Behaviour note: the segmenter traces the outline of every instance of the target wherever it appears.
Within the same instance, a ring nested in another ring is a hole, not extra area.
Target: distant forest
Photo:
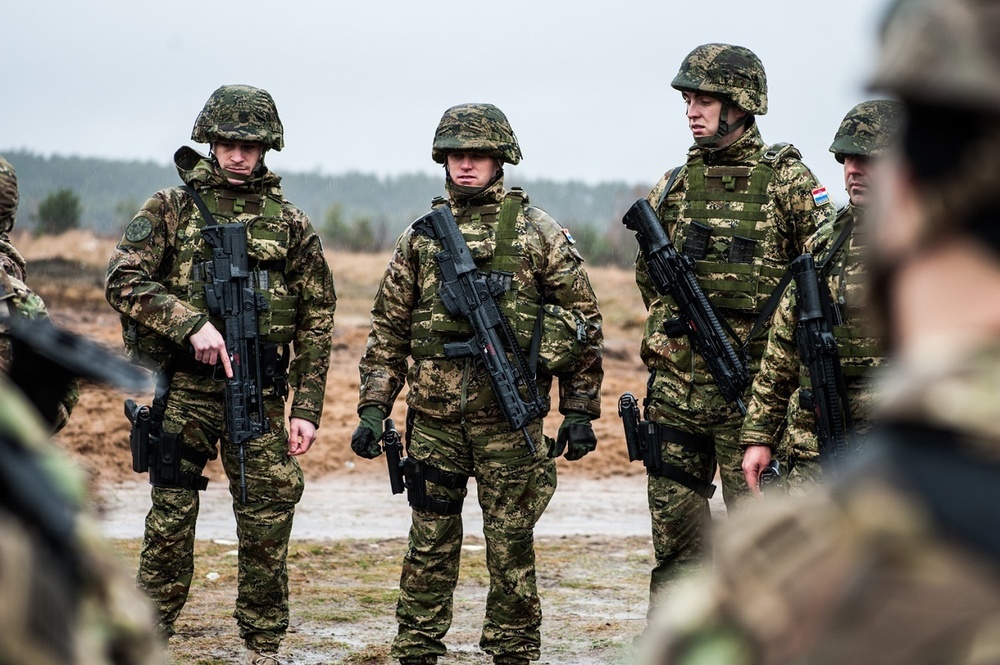
[[[376,251],[389,248],[407,224],[428,210],[432,198],[443,193],[443,176],[415,174],[383,178],[359,172],[328,176],[308,173],[281,172],[284,195],[308,214],[327,246],[362,251]],[[17,171],[20,195],[17,222],[18,228],[33,229],[39,204],[58,189],[71,189],[79,198],[81,206],[80,226],[102,235],[117,236],[149,195],[160,189],[181,183],[174,167],[152,163],[75,157],[45,157],[21,151],[3,153]],[[635,238],[622,227],[621,216],[637,198],[646,194],[650,185],[638,185],[619,182],[590,185],[582,183],[516,179],[516,171],[507,175],[507,186],[524,186],[532,203],[542,208],[570,230],[585,258],[591,263],[630,265],[636,253]]]

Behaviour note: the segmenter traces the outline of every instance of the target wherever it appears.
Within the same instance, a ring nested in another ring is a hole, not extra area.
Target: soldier
[[[27,263],[10,241],[8,234],[13,229],[19,200],[18,186],[15,171],[7,160],[0,156],[0,299],[7,302],[11,310],[29,318],[48,318],[45,302],[24,283]],[[42,416],[50,423],[53,432],[58,432],[67,424],[73,408],[79,399],[79,382],[73,378],[58,387],[58,395],[51,391],[43,397],[37,390],[29,396],[35,403],[36,408],[42,408],[45,412]],[[11,360],[11,342],[6,332],[0,326],[0,369],[8,370]]]
[[[49,426],[5,372],[0,372],[0,599],[0,662],[39,665],[152,665],[165,662],[163,650],[155,630],[154,612],[148,600],[136,587],[114,552],[100,536],[97,521],[87,509],[86,484],[77,465],[47,440]],[[75,377],[81,368],[88,379],[105,381],[112,376],[118,377],[117,387],[135,388],[141,371],[68,333],[48,334],[56,329],[49,324],[23,319],[7,299],[0,302],[0,316],[19,349],[12,368],[18,377],[30,377],[34,371],[50,378],[63,372]],[[73,340],[63,348],[54,348],[60,340]],[[68,359],[75,367],[59,363]]]
[[[522,153],[505,115],[491,104],[462,104],[445,111],[433,140],[432,159],[445,167],[447,199],[435,198],[434,207],[448,205],[479,271],[506,284],[499,305],[522,350],[529,351],[534,337],[540,342],[535,383],[545,406],[526,426],[527,435],[539,444],[553,375],[559,377],[559,410],[564,416],[556,441],[530,449],[521,431],[512,431],[500,408],[485,370],[471,358],[446,358],[445,343],[468,340],[472,329],[462,317],[450,315],[440,295],[441,275],[435,257],[442,244],[410,227],[400,237],[375,299],[367,350],[360,364],[360,424],[352,439],[352,449],[362,457],[377,457],[384,419],[406,380],[409,384],[406,437],[409,461],[421,475],[407,477],[412,516],[408,550],[403,563],[396,616],[399,626],[390,655],[405,664],[432,664],[447,651],[443,641],[450,625],[463,537],[461,511],[469,477],[475,477],[483,514],[490,587],[480,646],[498,663],[525,663],[540,658],[540,604],[535,581],[533,529],[556,488],[555,456],[577,461],[597,446],[591,420],[600,416],[603,332],[596,298],[570,235],[542,210],[530,205],[523,190],[505,190],[503,163],[518,164]],[[421,501],[413,487],[427,492]],[[521,385],[521,395],[532,389]]]
[[[647,197],[675,245],[696,260],[699,281],[708,298],[743,341],[754,337],[765,324],[762,308],[789,262],[801,253],[805,241],[823,221],[832,220],[834,211],[826,191],[800,159],[800,154],[791,144],[764,145],[754,118],[767,112],[767,83],[762,63],[748,48],[724,44],[705,44],[694,49],[684,60],[670,85],[682,93],[695,145],[689,151],[686,164],[668,171]],[[742,452],[738,439],[743,413],[725,400],[687,337],[669,337],[664,324],[678,314],[671,300],[658,296],[641,256],[636,264],[636,280],[648,311],[640,354],[649,371],[645,417],[656,422],[662,443],[663,475],[648,475],[648,493],[655,557],[650,583],[650,611],[659,593],[683,565],[698,562],[702,554],[716,467],[720,468],[725,502],[730,507],[748,491],[741,469]],[[752,339],[748,349],[751,373],[756,370],[764,341]]]
[[[890,144],[899,122],[900,108],[897,101],[876,100],[859,103],[846,114],[829,149],[844,168],[845,184],[850,203],[839,211],[834,224],[822,226],[806,245],[825,275],[832,299],[833,327],[846,394],[840,396],[850,406],[850,422],[858,435],[867,431],[870,410],[876,398],[876,375],[884,361],[881,339],[875,336],[863,302],[865,272],[862,257],[867,241],[867,217],[877,189],[879,173],[873,160],[881,156]],[[754,381],[740,440],[744,449],[743,470],[750,489],[757,492],[758,478],[777,450],[787,490],[797,493],[807,482],[820,478],[820,459],[815,420],[804,394],[810,390],[808,368],[801,363],[795,338],[798,319],[795,282],[791,283],[784,293],[772,320],[768,342]]]
[[[287,548],[295,506],[304,491],[303,474],[295,457],[307,452],[315,439],[322,412],[336,300],[332,276],[318,236],[304,213],[284,199],[277,176],[263,164],[266,150],[283,148],[283,127],[269,92],[245,85],[225,85],[213,92],[193,125],[192,140],[211,145],[208,158],[188,147],[179,148],[173,159],[186,187],[167,188],[154,194],[130,222],[109,263],[106,299],[124,316],[126,348],[141,362],[154,363],[161,374],[154,406],[162,405],[162,434],[175,437],[182,455],[179,486],[153,486],[137,580],[160,609],[160,631],[169,638],[187,597],[193,573],[193,548],[203,465],[218,455],[217,442],[221,441],[222,464],[229,479],[239,539],[239,586],[235,614],[249,664],[277,663],[276,653],[288,626]],[[262,365],[270,368],[263,392],[269,431],[245,444],[245,471],[241,470],[238,448],[226,439],[222,382],[213,376],[232,376],[230,353],[225,347],[221,321],[207,314],[205,288],[211,249],[199,231],[211,223],[244,225],[253,282],[268,305],[259,312]],[[285,401],[290,388],[293,393],[287,430],[285,424]],[[237,499],[245,479],[246,502]]]
[[[997,662],[1000,649],[1000,525],[995,507],[1000,499],[1000,435],[995,414],[1000,385],[1000,227],[997,200],[1000,177],[1000,3],[995,0],[904,0],[894,3],[884,26],[874,87],[902,99],[906,121],[901,131],[900,150],[883,178],[886,202],[871,219],[871,293],[883,320],[892,367],[886,395],[853,474],[842,473],[833,487],[818,486],[807,497],[768,502],[729,521],[719,539],[713,574],[681,589],[666,607],[642,663],[701,663],[713,660],[705,654],[732,654],[714,660],[752,664],[793,663],[965,664]]]

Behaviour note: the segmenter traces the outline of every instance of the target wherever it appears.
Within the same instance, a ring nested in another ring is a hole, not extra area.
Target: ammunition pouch
[[[427,480],[448,489],[463,489],[467,486],[468,476],[444,471],[428,465],[407,455],[403,460],[403,472],[408,502],[411,507],[418,510],[423,510],[446,516],[461,514],[464,502],[464,498],[452,500],[429,496],[425,493]]]
[[[683,251],[696,261],[704,260],[708,253],[708,242],[711,235],[711,227],[694,219],[689,225],[683,245]]]
[[[757,241],[753,239],[737,235],[735,235],[730,244],[727,258],[730,263],[743,264],[748,264],[753,262]]]
[[[663,461],[661,443],[666,442],[674,443],[689,451],[701,454],[712,454],[714,450],[708,437],[693,434],[662,424],[647,421],[648,430],[644,432],[646,441],[643,459],[648,475],[670,479],[692,490],[706,499],[713,498],[717,486],[699,478],[680,467]]]

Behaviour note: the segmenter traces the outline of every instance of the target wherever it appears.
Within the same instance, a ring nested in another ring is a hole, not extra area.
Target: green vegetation
[[[79,197],[70,188],[61,188],[50,194],[39,203],[35,218],[34,235],[58,234],[80,226],[81,205]]]
[[[388,177],[353,172],[337,175],[288,172],[281,167],[280,154],[269,158],[282,178],[284,195],[308,214],[329,247],[355,251],[382,251],[390,248],[407,224],[429,210],[432,197],[443,194],[443,174],[419,173]],[[80,198],[79,226],[105,236],[118,236],[141,205],[154,191],[181,184],[175,168],[164,164],[71,157],[46,157],[23,151],[5,151],[4,156],[17,168],[20,193],[19,215],[22,219],[33,219],[45,197],[55,190],[70,189]],[[538,205],[571,231],[584,258],[592,265],[612,264],[630,267],[635,256],[636,242],[622,227],[621,216],[634,201],[648,192],[648,185],[639,186],[618,182],[589,185],[576,181],[520,180],[515,166],[507,175],[507,186],[522,186],[529,193],[532,204]]]

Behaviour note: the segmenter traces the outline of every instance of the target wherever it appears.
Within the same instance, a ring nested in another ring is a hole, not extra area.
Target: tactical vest
[[[869,315],[862,303],[862,294],[868,283],[864,269],[864,258],[865,248],[863,232],[855,226],[847,240],[832,258],[823,257],[823,262],[831,262],[827,278],[834,307],[839,310],[841,322],[833,326],[833,332],[837,342],[842,372],[846,379],[874,377],[885,356],[883,340],[872,335],[872,326]],[[836,230],[840,232],[847,215],[843,211],[837,218]],[[803,376],[804,383],[808,386],[808,377]]]
[[[286,344],[292,341],[295,331],[297,298],[289,294],[285,278],[288,226],[282,222],[282,204],[280,198],[206,187],[199,192],[217,223],[244,223],[247,229],[248,251],[256,289],[262,293],[269,307],[258,313],[258,331],[263,341]],[[162,283],[171,294],[206,312],[204,261],[211,259],[211,249],[201,236],[201,228],[207,225],[191,201],[168,250],[169,262],[166,273],[153,275],[154,279]],[[178,357],[178,347],[171,341],[125,315],[120,315],[125,352],[135,362],[155,371],[164,371],[174,367]],[[221,322],[213,319],[213,324],[221,330]]]
[[[501,309],[512,327],[522,350],[529,347],[541,300],[535,281],[519,283],[512,289],[512,276],[526,262],[519,248],[523,241],[518,232],[518,219],[525,193],[518,188],[513,188],[499,204],[480,206],[466,210],[458,221],[471,220],[476,227],[475,231],[469,232],[463,229],[463,234],[477,263],[483,261],[480,269],[492,279],[501,281],[506,289],[498,299]],[[411,314],[411,354],[414,359],[444,358],[444,343],[467,338],[472,335],[471,327],[466,319],[451,317],[437,292],[439,283],[436,279],[422,285],[421,300],[428,306],[418,306]],[[492,254],[483,259],[478,258],[489,251],[475,249],[487,247],[491,240],[494,247]],[[444,199],[437,198],[433,205],[447,205]]]
[[[792,145],[779,143],[763,151],[757,165],[705,165],[703,154],[693,158],[687,164],[683,217],[675,228],[675,245],[696,260],[700,285],[716,307],[751,315],[758,311],[779,282],[786,266],[771,266],[764,263],[764,245],[769,233],[766,205],[772,201],[767,191],[774,176],[775,165],[785,159],[801,157],[800,153]],[[666,227],[677,221],[681,211],[676,203],[670,204],[666,190],[657,207],[658,214]]]

